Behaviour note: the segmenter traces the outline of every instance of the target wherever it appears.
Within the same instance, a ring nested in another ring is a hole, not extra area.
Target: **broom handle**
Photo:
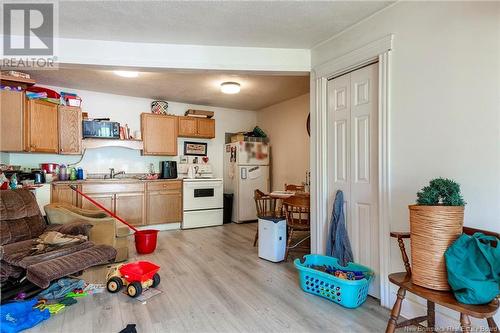
[[[77,189],[76,186],[72,185],[68,185],[71,189],[75,191],[91,202],[93,204],[106,212],[118,220],[123,223],[136,232],[140,231],[139,230],[133,226],[128,223],[124,220],[103,206],[88,196]]]

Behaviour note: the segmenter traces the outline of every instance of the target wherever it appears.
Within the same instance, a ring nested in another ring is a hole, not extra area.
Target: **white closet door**
[[[350,74],[346,74],[329,82],[328,88],[329,90],[329,107],[332,127],[330,131],[330,157],[331,175],[329,181],[329,187],[336,189],[330,194],[329,207],[332,207],[335,196],[337,190],[342,190],[344,194],[344,211],[347,219],[350,212],[350,161],[350,126],[351,122],[350,115],[350,91],[351,87],[350,82]]]
[[[337,190],[344,192],[346,222],[355,262],[370,267],[375,271],[376,279],[371,286],[369,294],[378,298],[380,294],[378,227],[378,82],[378,64],[373,64],[329,81],[329,118],[330,122],[329,151],[329,159],[332,170],[329,182],[331,204]]]
[[[369,291],[370,295],[380,298],[379,283],[380,285],[379,268],[378,197],[378,118],[378,64],[373,64],[351,73],[351,191],[350,195],[351,205],[351,233],[354,240],[354,254],[357,262],[370,267],[376,271],[376,278]]]

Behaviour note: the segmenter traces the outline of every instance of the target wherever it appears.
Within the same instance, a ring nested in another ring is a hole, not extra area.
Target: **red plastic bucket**
[[[139,230],[135,232],[135,243],[136,249],[139,254],[148,254],[154,252],[157,244],[157,238],[158,230]]]

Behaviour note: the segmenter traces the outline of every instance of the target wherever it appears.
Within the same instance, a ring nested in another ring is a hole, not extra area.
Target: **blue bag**
[[[5,304],[0,306],[0,333],[15,333],[32,327],[49,318],[50,314],[48,309],[41,311],[38,309],[33,309],[33,306],[37,303],[37,299],[34,299],[26,301],[17,301]]]
[[[493,300],[496,296],[500,294],[500,243],[498,238],[493,236],[487,236],[481,233],[476,233],[471,236],[463,234],[449,247],[445,253],[445,257],[448,276],[448,281],[455,296],[458,301],[465,304],[486,304]],[[496,241],[497,243],[496,248],[491,243]]]

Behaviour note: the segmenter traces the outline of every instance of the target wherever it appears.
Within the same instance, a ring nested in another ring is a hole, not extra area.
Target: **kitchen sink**
[[[136,180],[140,180],[140,178],[134,177],[123,177],[119,178],[87,178],[87,180],[92,181],[112,181],[110,182],[119,181],[125,181]]]

